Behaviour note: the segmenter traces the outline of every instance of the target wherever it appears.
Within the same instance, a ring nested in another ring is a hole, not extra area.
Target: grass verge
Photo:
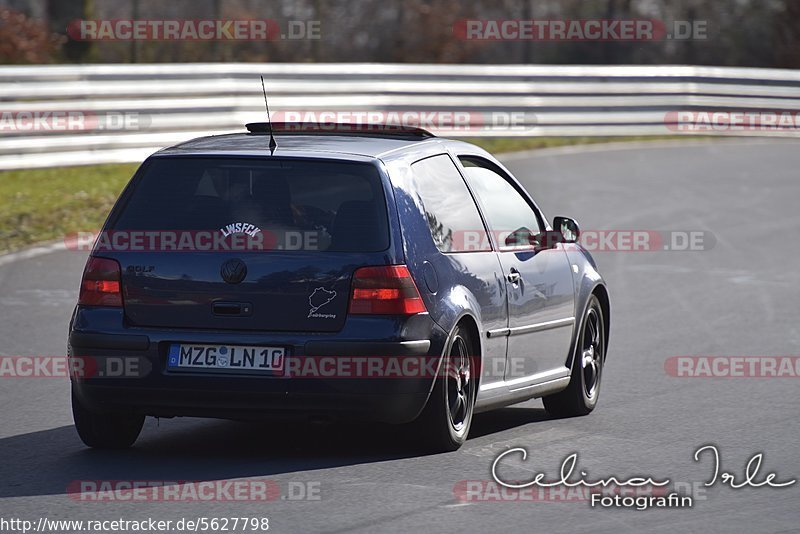
[[[39,242],[62,238],[66,234],[81,231],[92,231],[100,228],[114,202],[137,167],[137,164],[116,164],[111,165],[81,166],[9,171],[0,172],[0,252],[7,252]]]

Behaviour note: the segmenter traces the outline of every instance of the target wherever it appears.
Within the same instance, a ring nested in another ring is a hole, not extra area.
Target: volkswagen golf
[[[610,308],[606,285],[589,253],[580,247],[578,225],[570,218],[556,216],[551,225],[529,193],[495,157],[470,143],[439,138],[419,128],[370,128],[341,125],[328,129],[254,122],[243,133],[200,138],[159,151],[140,166],[111,211],[86,263],[68,338],[74,420],[80,438],[90,447],[121,448],[134,444],[147,417],[211,417],[246,420],[276,417],[354,419],[407,425],[433,450],[456,450],[466,441],[474,414],[540,397],[554,416],[586,415],[596,407],[608,345]]]

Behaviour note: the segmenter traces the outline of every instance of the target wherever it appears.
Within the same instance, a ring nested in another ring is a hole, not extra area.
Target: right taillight
[[[121,270],[118,262],[110,259],[94,257],[89,257],[82,278],[78,302],[80,305],[118,307],[122,307],[121,284]]]
[[[427,311],[423,301],[407,267],[402,265],[363,267],[356,270],[353,275],[352,290],[349,309],[349,313],[358,314],[411,315]]]

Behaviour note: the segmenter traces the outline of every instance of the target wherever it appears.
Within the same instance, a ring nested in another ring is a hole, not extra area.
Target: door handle
[[[507,279],[509,283],[515,284],[519,282],[521,278],[521,275],[517,269],[513,268],[511,268],[509,274],[507,275]]]
[[[250,316],[252,307],[250,303],[232,302],[218,302],[220,301],[212,303],[212,310],[215,315],[230,316]]]

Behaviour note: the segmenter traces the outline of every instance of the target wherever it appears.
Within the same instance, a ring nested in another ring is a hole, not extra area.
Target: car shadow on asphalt
[[[485,436],[518,428],[528,424],[556,419],[547,413],[543,408],[537,408],[518,406],[513,406],[493,411],[477,414],[473,417],[473,421],[467,444],[471,440]]]
[[[274,422],[260,423],[197,419],[155,420],[149,417],[141,436],[132,449],[112,451],[88,449],[81,443],[72,425],[0,439],[0,498],[62,494],[74,491],[77,481],[125,480],[148,481],[196,481],[259,477],[426,456],[408,426],[373,424]],[[543,409],[511,407],[475,416],[470,436],[471,440],[510,430],[549,419]]]

